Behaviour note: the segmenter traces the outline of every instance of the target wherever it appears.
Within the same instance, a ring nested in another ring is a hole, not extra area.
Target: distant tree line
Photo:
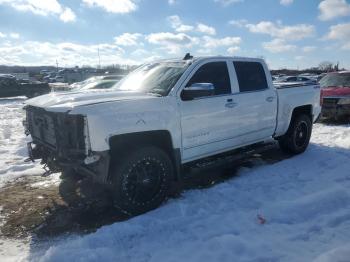
[[[320,63],[318,67],[313,67],[301,70],[291,69],[283,68],[285,69],[271,70],[272,75],[273,74],[279,74],[292,75],[296,75],[308,73],[313,74],[318,74],[332,72],[339,71],[343,71],[346,69],[344,68],[339,68],[339,62],[335,63],[333,63],[328,61],[324,61]]]

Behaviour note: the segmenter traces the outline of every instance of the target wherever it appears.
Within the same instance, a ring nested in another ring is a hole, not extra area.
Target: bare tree
[[[328,71],[326,72],[333,70],[333,63],[328,61],[324,61],[320,63],[319,66],[318,66],[321,71]]]

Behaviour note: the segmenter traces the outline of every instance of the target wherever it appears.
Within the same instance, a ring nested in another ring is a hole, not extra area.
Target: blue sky
[[[56,58],[61,66],[88,65],[98,65],[98,49],[103,65],[120,63],[137,64],[158,58],[173,57],[182,57],[187,51],[197,55],[228,55],[258,57],[264,57],[271,68],[303,68],[317,65],[323,61],[339,62],[341,67],[350,68],[350,0],[195,0],[38,0],[0,0],[0,64],[39,65],[55,65]]]

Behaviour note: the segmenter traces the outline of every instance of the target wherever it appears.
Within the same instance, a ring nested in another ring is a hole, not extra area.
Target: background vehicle
[[[43,81],[47,83],[51,83],[55,82],[55,80],[57,73],[55,72],[49,72],[45,74],[48,74],[43,77]]]
[[[0,74],[0,78],[5,78],[16,79],[16,77],[10,74]]]
[[[74,83],[69,85],[68,83],[51,83],[49,84],[52,90],[55,91],[75,91],[79,90],[98,89],[106,89],[110,88],[120,80],[123,76],[119,75],[106,75],[104,76],[97,76],[91,77],[83,81]]]
[[[0,76],[0,97],[6,97],[23,96],[32,97],[48,93],[50,92],[50,88],[49,88],[48,84],[40,82],[20,81],[17,80],[13,77],[9,77],[5,76],[5,77]]]
[[[336,72],[330,73],[323,77],[320,82],[321,90],[322,117],[325,117],[337,119],[346,118],[350,118],[350,71],[345,71],[341,72]]]
[[[97,81],[86,84],[69,90],[73,91],[79,91],[93,89],[108,89],[115,85],[119,80],[97,80]]]
[[[182,60],[164,60],[146,64],[131,73],[110,90],[106,90],[102,92],[90,91],[43,96],[29,100],[26,107],[27,121],[27,131],[32,135],[34,147],[29,146],[31,158],[40,158],[53,171],[64,170],[69,174],[79,173],[89,175],[110,188],[117,207],[131,214],[138,214],[159,206],[168,196],[172,182],[180,181],[183,175],[182,168],[204,163],[238,148],[242,149],[262,143],[273,138],[278,140],[282,149],[293,154],[303,153],[306,149],[311,135],[312,125],[320,113],[320,90],[318,85],[310,84],[282,84],[275,87],[272,83],[269,71],[263,60],[258,59],[227,57],[214,57],[192,58],[189,54]]]
[[[70,85],[70,88],[74,89],[77,88],[83,88],[81,87],[88,85],[86,84],[91,84],[91,83],[100,81],[105,80],[116,80],[116,82],[120,80],[125,76],[122,75],[106,75],[102,76],[96,76],[92,77],[80,82],[74,83]]]
[[[288,83],[295,82],[301,82],[316,83],[316,80],[303,76],[287,76],[279,78],[275,81],[279,83],[290,82]]]

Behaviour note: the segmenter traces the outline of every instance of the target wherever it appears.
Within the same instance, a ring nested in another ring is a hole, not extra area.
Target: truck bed
[[[300,83],[283,83],[275,85],[276,91],[278,96],[277,123],[275,134],[276,137],[280,136],[286,133],[289,126],[292,114],[293,109],[297,107],[304,106],[309,106],[312,111],[311,113],[313,116],[313,122],[316,120],[321,110],[320,103],[320,92],[315,92],[315,90],[320,90],[320,86],[318,84]]]

